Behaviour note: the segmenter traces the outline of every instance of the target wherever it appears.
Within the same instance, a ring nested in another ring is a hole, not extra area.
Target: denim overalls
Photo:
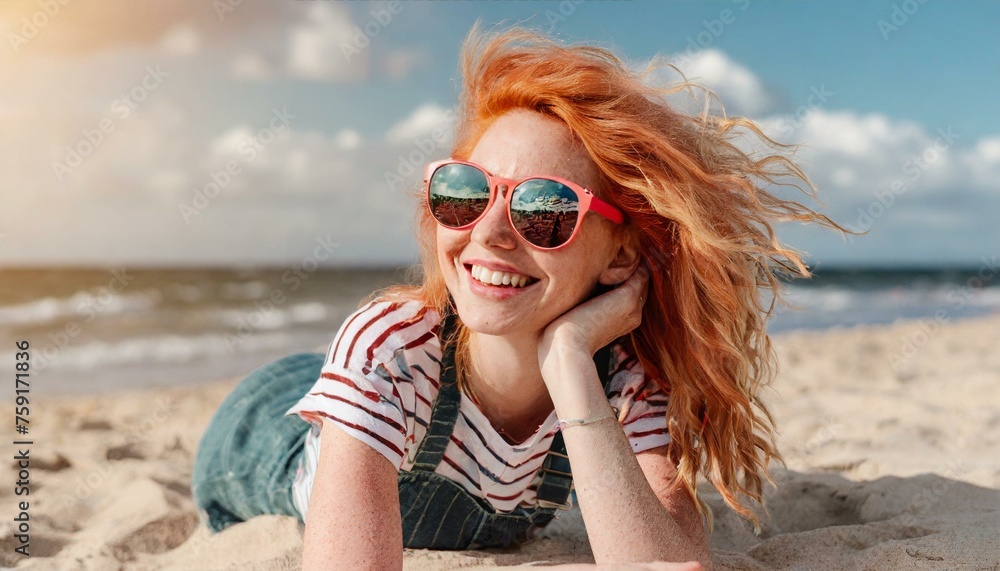
[[[193,474],[193,494],[201,521],[215,532],[259,514],[282,514],[300,517],[291,499],[291,487],[310,425],[296,416],[282,416],[316,383],[325,355],[314,353],[291,355],[253,371],[221,404],[199,446]],[[434,472],[444,453],[458,415],[461,396],[455,381],[454,352],[450,346],[444,353],[441,366],[440,390],[433,404],[427,431],[418,447],[412,469],[397,473],[404,547],[454,550],[512,546],[531,538],[553,519],[557,509],[566,509],[572,486],[571,471],[561,432],[556,434],[541,468],[541,481],[537,489],[538,508],[517,507],[512,512],[496,512],[486,500],[476,497],[458,483]],[[608,386],[611,344],[594,355],[602,385]],[[448,339],[454,324],[454,314],[443,315],[440,339]]]

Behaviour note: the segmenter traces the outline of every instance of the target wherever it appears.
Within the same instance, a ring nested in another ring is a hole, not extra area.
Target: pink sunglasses
[[[620,210],[593,195],[591,191],[565,179],[551,176],[534,176],[517,180],[492,175],[482,166],[472,162],[452,159],[431,162],[426,166],[424,182],[428,207],[435,220],[444,227],[457,230],[471,228],[483,217],[496,199],[500,187],[510,223],[520,237],[541,250],[554,250],[566,246],[575,236],[587,212],[591,210],[617,224],[621,224],[625,218]]]

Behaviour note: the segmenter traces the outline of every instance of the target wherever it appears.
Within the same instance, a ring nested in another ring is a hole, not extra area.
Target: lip
[[[473,278],[471,271],[471,262],[462,266],[465,273],[469,290],[478,296],[484,297],[497,300],[505,300],[522,294],[528,290],[532,290],[541,280],[535,280],[534,282],[520,288],[488,286]],[[514,271],[496,268],[492,268],[488,265],[475,262],[478,265],[482,265],[488,268],[500,271]]]
[[[468,271],[471,265],[477,265],[485,267],[490,270],[524,275],[532,279],[536,279],[535,277],[513,266],[499,262],[476,259],[469,259],[462,262]]]

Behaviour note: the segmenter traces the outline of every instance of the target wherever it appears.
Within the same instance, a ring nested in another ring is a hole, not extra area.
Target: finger
[[[644,267],[640,266],[629,280],[635,289],[636,290],[635,294],[641,306],[648,298],[649,271]]]

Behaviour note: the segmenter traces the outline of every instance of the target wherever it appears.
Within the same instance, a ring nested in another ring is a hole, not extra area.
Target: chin
[[[523,333],[526,325],[523,320],[515,316],[505,316],[487,312],[478,308],[467,307],[459,307],[458,314],[464,325],[478,334],[500,336]]]

